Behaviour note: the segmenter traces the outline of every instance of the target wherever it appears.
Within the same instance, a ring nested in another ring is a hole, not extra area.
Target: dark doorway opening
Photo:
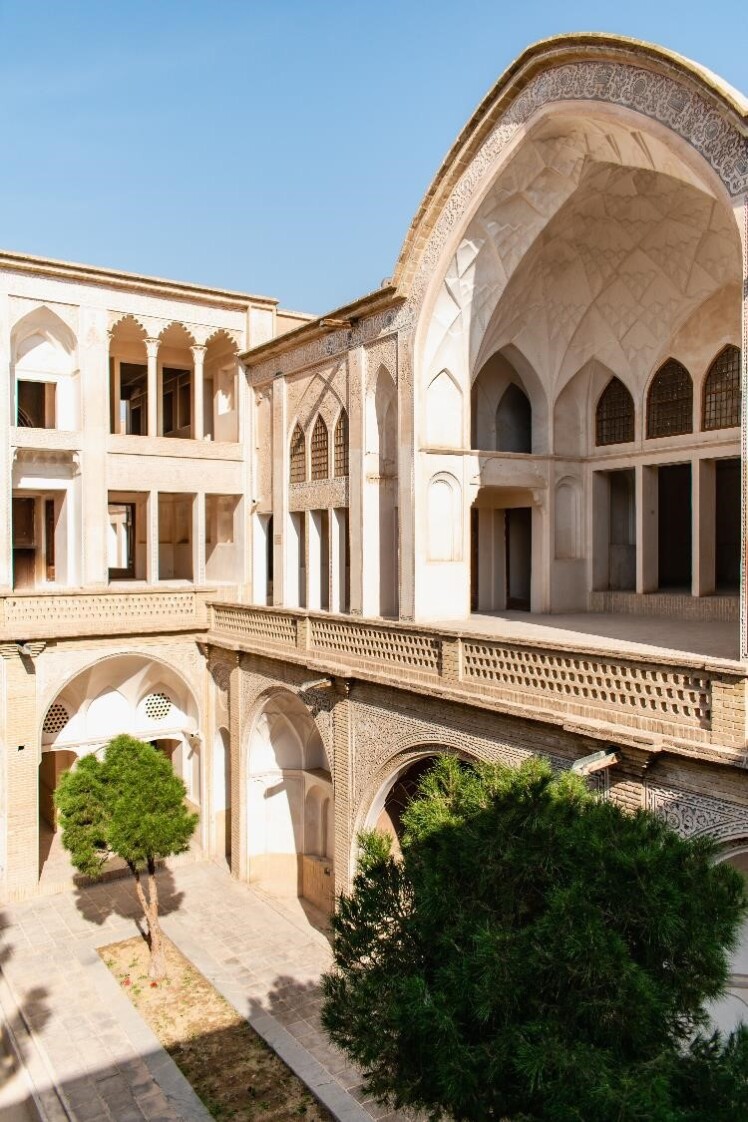
[[[531,508],[508,508],[505,513],[506,571],[507,608],[518,610],[529,611],[531,604],[532,513]]]
[[[715,572],[716,588],[718,592],[735,592],[739,589],[740,569],[740,528],[741,494],[740,462],[739,458],[716,460],[715,501],[716,526],[715,557]]]
[[[692,577],[692,511],[691,464],[678,464],[660,467],[658,471],[658,586],[662,589],[686,591],[690,593]]]

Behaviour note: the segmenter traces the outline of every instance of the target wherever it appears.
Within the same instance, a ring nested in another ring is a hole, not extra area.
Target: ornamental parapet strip
[[[674,652],[665,659],[645,650],[622,655],[612,647],[538,643],[526,638],[502,637],[498,621],[496,636],[442,630],[432,627],[297,610],[211,603],[209,642],[305,664],[330,673],[377,681],[541,720],[581,728],[602,739],[616,731],[629,741],[683,747],[686,751],[714,749],[740,752],[746,749],[746,670],[738,663]]]
[[[31,639],[49,639],[205,630],[207,626],[207,600],[215,595],[215,589],[196,590],[192,589],[129,590],[86,591],[15,594],[0,599],[0,638],[7,641],[23,641]]]

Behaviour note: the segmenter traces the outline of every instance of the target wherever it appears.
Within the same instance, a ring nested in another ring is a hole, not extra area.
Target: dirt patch
[[[248,1024],[168,940],[164,940],[169,977],[156,985],[148,979],[149,955],[144,939],[137,937],[102,948],[99,953],[126,994],[183,1073],[217,1122],[259,1122],[302,1118],[310,1122],[329,1122],[331,1116]]]

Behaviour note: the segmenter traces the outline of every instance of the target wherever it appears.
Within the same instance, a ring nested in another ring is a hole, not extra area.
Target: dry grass
[[[137,1009],[174,1060],[214,1118],[220,1122],[267,1122],[302,1118],[309,1122],[328,1122],[331,1117],[271,1049],[169,941],[164,940],[169,978],[155,985],[148,978],[149,954],[144,939],[137,937],[100,949],[101,956]]]

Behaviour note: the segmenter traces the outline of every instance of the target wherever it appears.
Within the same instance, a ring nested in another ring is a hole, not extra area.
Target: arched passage
[[[251,728],[247,748],[246,838],[248,878],[276,895],[303,896],[321,909],[331,910],[334,898],[333,863],[334,828],[333,797],[331,770],[318,729],[306,706],[291,691],[281,690],[270,695],[260,706]]]
[[[424,775],[433,767],[439,756],[446,754],[457,754],[466,767],[474,761],[441,744],[427,744],[410,749],[391,762],[390,768],[369,802],[365,803],[359,815],[359,824],[354,834],[354,842],[359,829],[377,829],[388,835],[392,840],[393,851],[397,856],[400,852],[400,842],[403,832],[402,814],[417,792]]]
[[[202,764],[198,709],[193,693],[179,673],[164,664],[140,655],[123,655],[106,658],[79,672],[57,693],[48,706],[42,723],[39,794],[40,877],[47,883],[65,882],[71,877],[71,869],[66,852],[62,848],[53,807],[53,795],[61,775],[83,756],[102,751],[113,737],[125,733],[154,744],[170,758],[175,771],[184,781],[188,799],[196,810],[201,806]]]
[[[742,1020],[748,1026],[748,918],[742,926],[737,947],[731,956],[730,975],[726,995],[712,1006],[710,1012],[717,1027],[724,1033],[732,1032]],[[729,845],[720,859],[729,863],[748,881],[748,839],[743,839]]]

